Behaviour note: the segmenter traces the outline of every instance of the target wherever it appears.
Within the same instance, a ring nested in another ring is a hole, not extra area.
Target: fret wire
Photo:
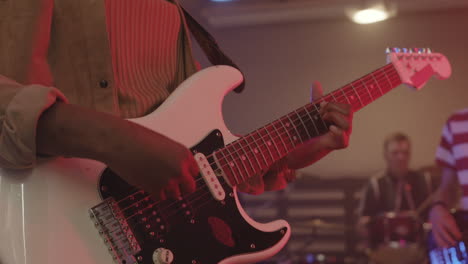
[[[275,127],[275,123],[276,123],[278,122],[276,121],[273,123],[272,124],[274,129],[276,133],[280,139],[283,145],[286,152],[290,151],[289,150],[282,137],[283,137],[279,132],[277,128]],[[282,156],[286,154],[288,153],[285,153],[285,154],[281,154]]]
[[[262,166],[262,169],[268,168],[269,164],[265,155],[264,154],[262,149],[255,139],[255,138],[252,133],[252,135],[250,136],[253,142],[256,146],[257,152],[262,153],[261,154],[264,160],[265,164],[265,166]],[[258,135],[258,132],[256,131],[253,132],[257,132]],[[255,153],[257,154],[259,153]]]
[[[385,95],[384,94],[380,86],[379,81],[378,83],[374,75],[375,74],[371,74],[371,75],[379,90],[381,94],[381,95]]]
[[[219,151],[216,153],[221,153],[223,155],[224,159],[226,162],[227,168],[228,166],[231,171],[233,176],[234,176],[234,180],[236,181],[236,184],[239,184],[240,182],[236,174],[233,169],[230,165],[228,160],[227,160],[226,156],[223,151],[224,151],[224,148]],[[223,165],[220,166],[223,168]]]
[[[395,84],[394,85],[392,81],[392,84],[393,86],[397,86],[397,85],[401,84],[401,81],[398,74],[395,75],[399,78],[397,78],[397,83]],[[389,69],[391,70],[389,71],[395,72],[395,68],[393,67]]]
[[[389,91],[396,87],[397,86],[401,84],[401,79],[400,81],[398,73],[389,73],[393,75],[389,77],[392,77],[392,80],[390,80],[390,86],[391,86],[389,90]],[[387,77],[388,79],[388,76]],[[394,78],[395,77],[397,78]],[[395,82],[397,83],[394,83]]]
[[[250,158],[249,156],[243,147],[242,144],[239,143],[241,142],[235,141],[239,146],[240,144],[241,149],[244,154],[243,156],[246,157],[246,158],[248,161],[252,169],[252,173],[253,171],[255,174],[255,169],[251,161],[250,162]],[[249,179],[252,175],[248,175]],[[242,160],[242,155],[241,158]]]
[[[345,99],[344,101],[343,99],[340,94],[339,96],[338,93],[340,91],[336,90],[331,93],[333,98],[334,98],[334,101],[340,103],[345,103]],[[341,90],[340,88],[339,90]]]
[[[361,105],[361,107],[364,107],[364,105],[360,97],[358,92],[356,90],[353,84],[351,82],[351,85],[350,83],[351,87],[357,96]]]
[[[352,100],[351,104],[355,109],[359,109],[360,106],[357,104],[359,103],[354,91],[350,85],[346,85],[343,89],[348,93],[348,92],[350,93],[346,95],[348,99],[350,97],[351,97],[353,101]]]
[[[289,115],[289,114],[285,116],[289,119],[291,125],[294,129],[295,131],[296,129],[297,136],[301,142],[302,143],[303,143],[302,138],[301,140],[300,134],[297,129],[295,125],[292,121]],[[293,138],[294,140],[294,135]]]
[[[227,151],[233,160],[228,163],[230,163],[234,164],[236,169],[238,170],[240,175],[242,179],[242,181],[245,181],[246,179],[247,178],[243,176],[243,174],[240,169],[239,166],[235,160],[235,159],[231,152],[228,148],[230,145],[227,145],[224,149]],[[245,171],[245,168],[244,169]]]
[[[365,83],[362,78],[360,79],[366,89],[370,96],[371,100],[371,102],[375,100],[368,87]]]
[[[244,138],[241,139],[243,140],[247,143],[247,147],[248,147],[255,158],[256,162],[257,161],[260,172],[261,171],[263,167],[258,159],[257,154],[255,153],[250,145],[250,143]],[[256,173],[258,173],[257,170]]]
[[[307,127],[303,121],[301,117],[297,112],[297,110],[294,110],[294,112],[298,117],[300,121],[304,127],[306,133],[308,137],[308,139],[311,139],[312,138],[309,132],[308,131]]]
[[[371,88],[372,86],[372,90],[371,92],[375,100],[381,97],[382,95],[382,94],[379,87],[375,82],[373,78],[373,74],[369,74],[365,79],[365,83],[367,83]]]
[[[268,126],[265,127],[265,128],[267,132],[268,137],[269,136],[271,144],[274,146],[278,153],[279,158],[283,157],[282,156],[281,151],[280,153],[278,146],[277,148],[276,142],[272,136],[271,135],[268,129]]]
[[[283,116],[280,120],[280,122],[286,132],[287,133],[290,140],[294,148],[296,147],[296,145],[293,140],[293,139],[290,134],[289,131],[284,124],[282,120],[284,118]]]
[[[316,131],[316,136],[320,135],[320,133],[318,128],[315,123],[315,122],[310,114],[310,113],[307,108],[306,106],[302,107],[304,108],[313,125]]]
[[[316,119],[320,119],[323,124],[325,129],[328,130],[328,126],[321,116],[320,115],[320,110],[317,106],[316,104],[312,104],[315,108],[318,114],[319,114],[319,118]]]
[[[350,104],[352,107],[353,105],[350,101],[348,97],[345,92],[345,87],[344,87],[340,89],[339,89],[342,93],[344,97],[347,101],[349,105]]]
[[[234,152],[232,152],[236,155],[231,155],[237,160],[235,161],[240,161],[240,162],[246,173],[247,174],[246,177],[248,179],[250,175],[250,173],[248,169],[248,167],[245,163],[245,161],[246,160],[242,159],[242,156],[237,147],[236,147],[232,144],[228,144],[233,148]],[[235,142],[234,140],[233,144]],[[238,157],[235,157],[236,156]]]
[[[335,97],[333,92],[331,93],[330,94],[332,98],[333,96],[333,101],[338,102],[339,102]]]
[[[380,69],[383,73],[385,77],[386,78],[388,83],[390,84],[390,89],[392,86],[392,84],[387,75],[385,72],[385,70],[381,69]]]
[[[272,163],[276,160],[275,159],[271,151],[266,142],[262,136],[257,129],[256,131],[260,138],[263,142],[271,157],[272,161]],[[270,166],[271,164],[267,163],[267,166]]]
[[[238,150],[234,145],[230,144],[234,149],[234,154],[237,155],[237,160],[240,161],[241,164],[244,169],[244,171],[248,174],[246,175],[247,179],[250,178],[250,173],[248,168],[246,167],[249,167],[245,164],[245,160],[242,159],[242,155],[240,154]]]

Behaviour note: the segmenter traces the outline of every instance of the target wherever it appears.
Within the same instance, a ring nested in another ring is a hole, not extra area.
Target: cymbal
[[[313,220],[298,221],[293,223],[294,226],[308,227],[313,228],[327,229],[344,230],[349,229],[348,227],[343,224],[332,223],[326,222],[320,219],[311,219]]]

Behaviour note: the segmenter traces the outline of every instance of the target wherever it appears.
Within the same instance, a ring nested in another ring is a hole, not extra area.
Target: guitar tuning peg
[[[390,54],[391,52],[391,50],[388,46],[385,50],[385,54]]]
[[[408,49],[406,48],[402,48],[402,52],[404,53],[408,53]]]
[[[415,53],[419,53],[419,49],[417,48],[412,48],[412,52]]]
[[[392,49],[394,50],[394,52],[398,53],[402,50],[400,48],[396,47]]]
[[[419,52],[421,54],[426,52],[425,48],[419,48],[418,54]]]
[[[433,51],[429,48],[426,48],[426,53],[431,54],[432,52]]]

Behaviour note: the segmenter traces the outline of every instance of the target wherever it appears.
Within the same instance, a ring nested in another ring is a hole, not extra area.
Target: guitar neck
[[[214,153],[220,167],[224,173],[226,179],[233,186],[237,185],[256,175],[269,169],[273,164],[287,155],[297,147],[311,139],[326,133],[330,125],[321,118],[319,113],[320,103],[324,101],[350,104],[354,113],[401,84],[401,80],[393,64],[388,64],[361,78],[354,81],[314,102],[308,104],[258,129],[227,145]]]

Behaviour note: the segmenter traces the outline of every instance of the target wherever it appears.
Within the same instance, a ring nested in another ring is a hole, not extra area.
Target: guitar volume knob
[[[168,249],[164,248],[159,248],[155,250],[153,254],[153,263],[156,264],[170,264],[173,262],[174,258],[173,252]]]

